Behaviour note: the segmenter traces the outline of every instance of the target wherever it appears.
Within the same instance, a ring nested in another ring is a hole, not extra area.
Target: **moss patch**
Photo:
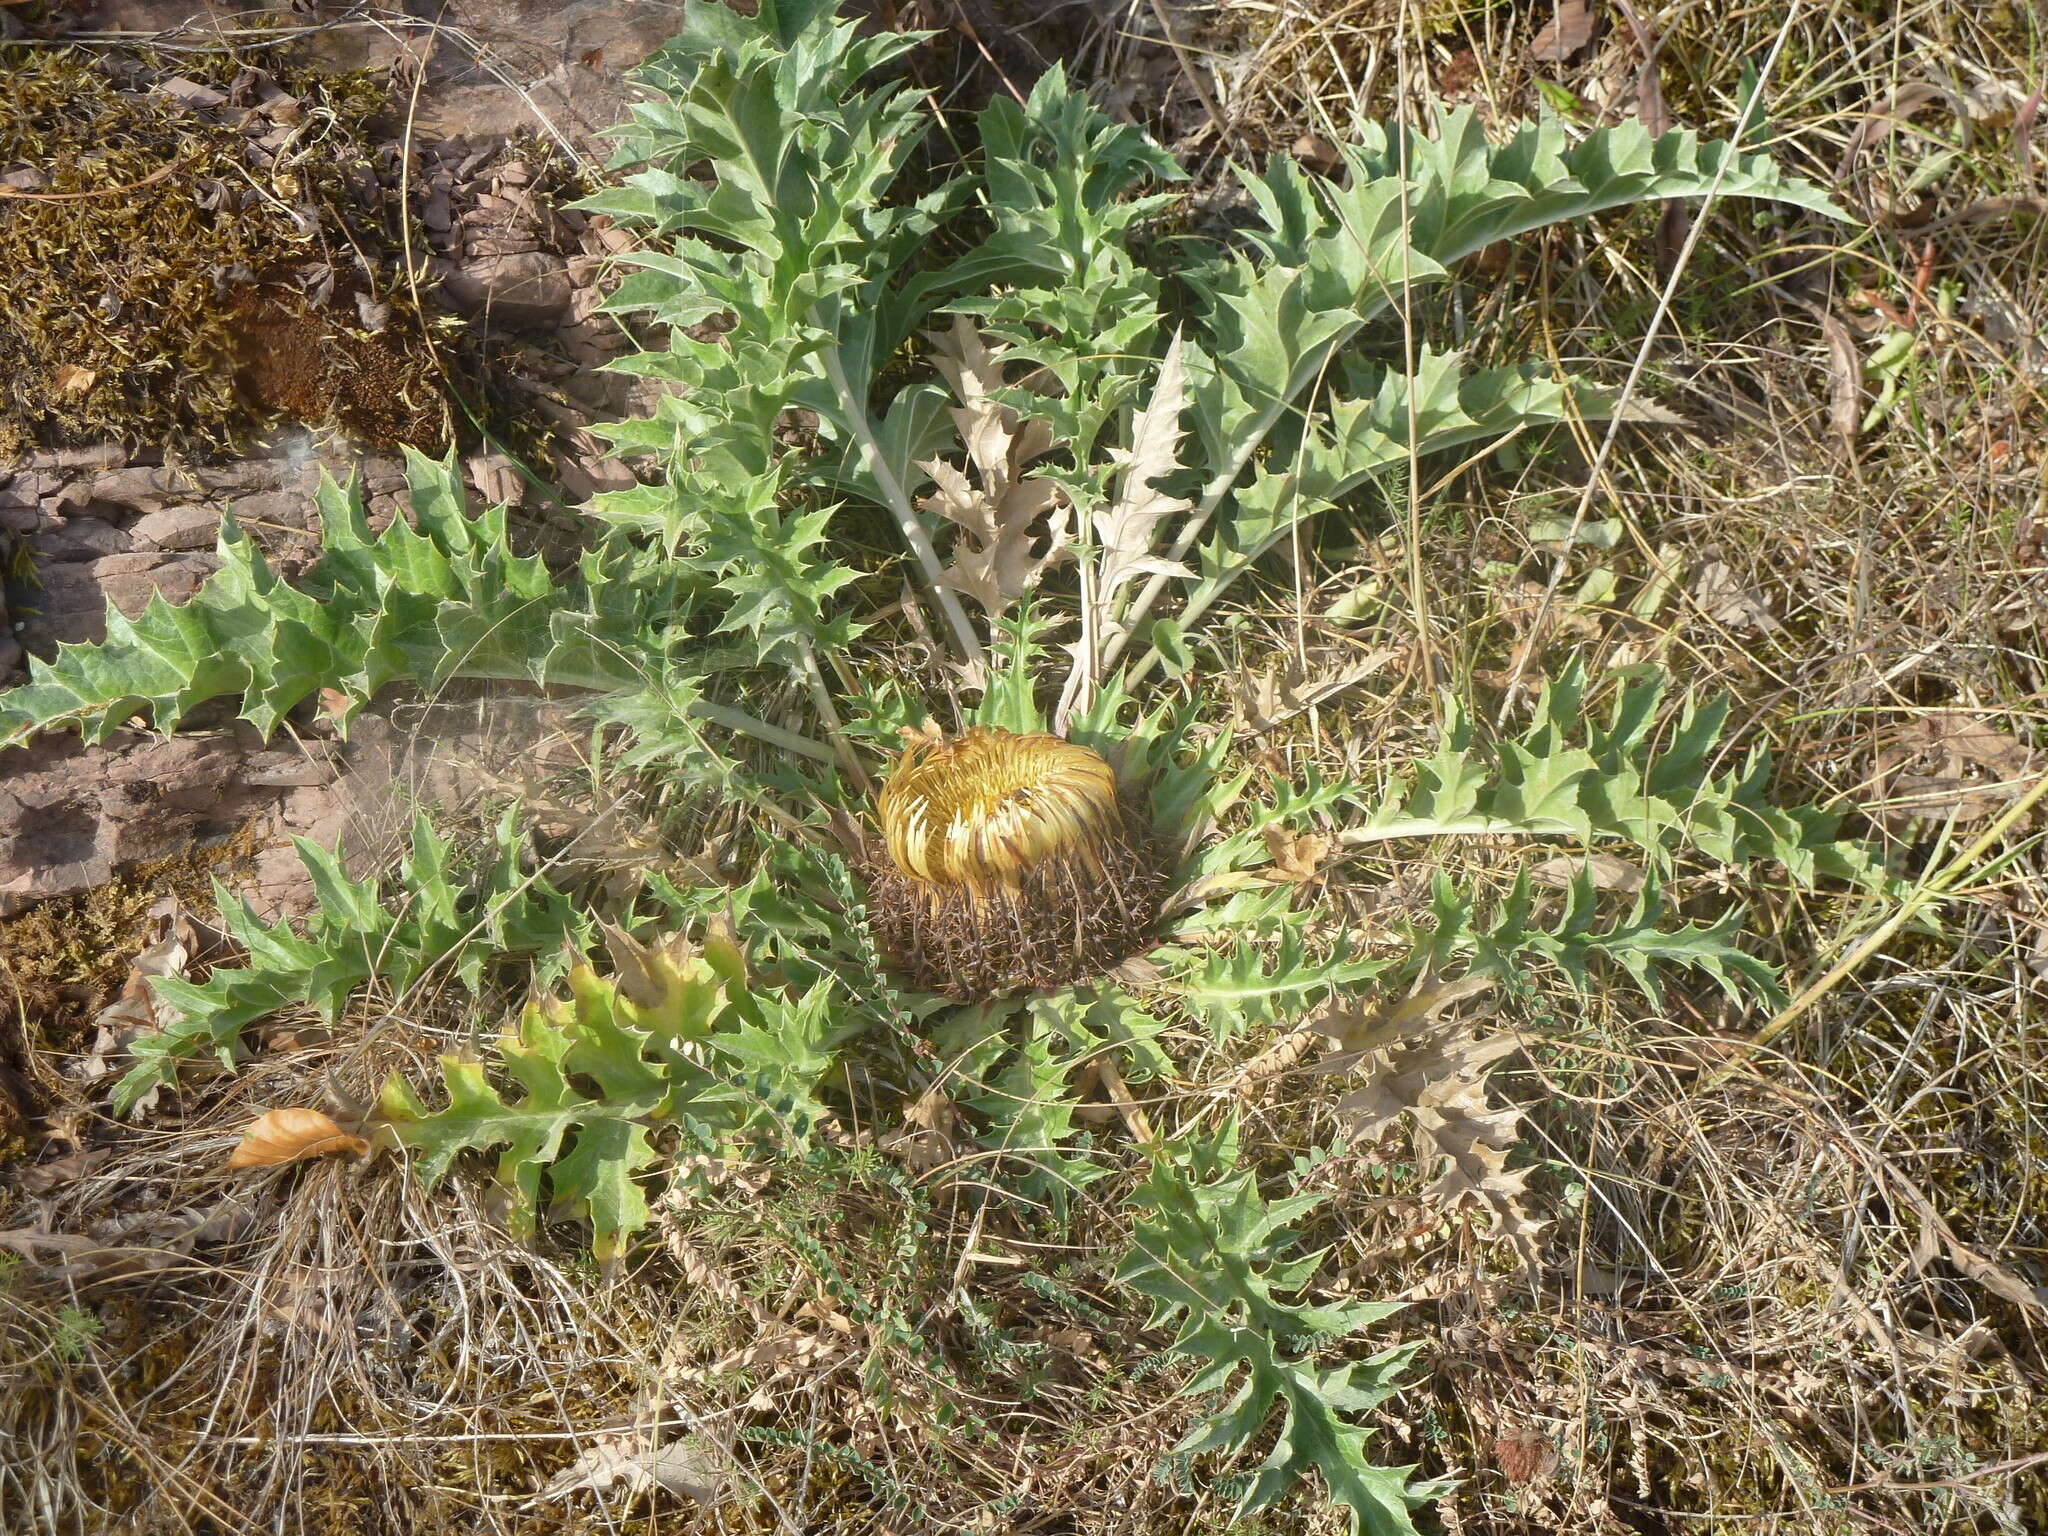
[[[51,1072],[50,1058],[83,1050],[93,1015],[119,993],[141,941],[139,937],[150,907],[168,895],[196,914],[214,911],[212,880],[245,869],[257,847],[253,826],[221,843],[143,865],[92,891],[43,902],[0,926],[0,979],[6,983],[0,1006],[0,1080],[0,1092],[10,1089],[22,1117],[46,1110],[62,1088]],[[0,1164],[24,1150],[0,1139]]]
[[[0,100],[0,302],[0,438],[56,445],[115,439],[193,450],[219,447],[283,414],[321,424],[331,418],[375,441],[435,447],[446,435],[419,326],[405,315],[372,334],[354,322],[346,274],[381,269],[385,215],[367,127],[384,102],[385,84],[372,74],[299,71],[266,56],[151,59],[68,50],[0,49],[7,85]],[[304,332],[295,390],[280,389],[275,358],[252,388],[236,365],[265,350],[273,322]],[[291,306],[283,295],[311,289],[321,303]],[[360,409],[358,397],[381,396],[381,409]]]

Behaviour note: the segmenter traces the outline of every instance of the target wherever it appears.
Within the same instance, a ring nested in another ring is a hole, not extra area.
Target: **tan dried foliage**
[[[1158,489],[1153,483],[1179,470],[1178,448],[1185,434],[1179,423],[1186,400],[1181,334],[1177,331],[1161,364],[1154,395],[1134,421],[1129,449],[1112,449],[1111,457],[1123,466],[1122,489],[1116,500],[1093,514],[1092,523],[1102,556],[1096,579],[1095,601],[1108,635],[1106,623],[1112,598],[1123,585],[1145,574],[1191,575],[1184,565],[1152,555],[1158,525],[1165,519],[1190,508],[1191,502]]]
[[[879,1144],[880,1150],[889,1155],[900,1158],[913,1174],[929,1173],[953,1161],[959,1154],[962,1119],[956,1104],[937,1087],[932,1087],[904,1110],[904,1126],[885,1136]]]
[[[1405,1121],[1419,1165],[1438,1170],[1422,1197],[1441,1212],[1476,1210],[1488,1218],[1491,1236],[1509,1241],[1526,1264],[1536,1263],[1535,1239],[1543,1223],[1532,1218],[1522,1203],[1529,1173],[1506,1168],[1508,1155],[1517,1143],[1523,1110],[1497,1106],[1488,1099],[1485,1077],[1492,1066],[1521,1047],[1519,1036],[1504,1032],[1479,1037],[1463,1019],[1443,1017],[1459,1002],[1491,989],[1490,978],[1468,977],[1449,983],[1426,982],[1385,1011],[1358,1013],[1335,1007],[1311,1023],[1335,1041],[1336,1050],[1318,1066],[1324,1072],[1351,1072],[1365,1083],[1340,1099],[1335,1107],[1351,1139],[1371,1144]]]
[[[367,1140],[345,1130],[324,1112],[305,1108],[285,1108],[268,1111],[253,1122],[228,1160],[230,1170],[279,1166],[317,1157],[341,1154],[363,1156],[370,1150]]]
[[[1318,834],[1300,835],[1277,823],[1264,828],[1264,837],[1273,861],[1272,878],[1277,883],[1302,885],[1316,878],[1321,865],[1333,845],[1330,838]]]
[[[1569,61],[1591,41],[1598,22],[1587,0],[1557,0],[1550,12],[1550,19],[1537,33],[1528,46],[1525,56],[1532,65],[1553,65]]]
[[[629,1500],[655,1489],[711,1508],[721,1501],[728,1478],[724,1455],[701,1438],[692,1434],[664,1445],[653,1444],[654,1432],[636,1427],[599,1431],[586,1449],[539,1491],[535,1502],[551,1501],[580,1490],[603,1492],[622,1485]]]
[[[1003,384],[1000,348],[991,348],[966,317],[956,317],[950,333],[928,333],[935,363],[961,403],[950,410],[976,479],[941,458],[921,464],[937,485],[923,506],[960,528],[943,582],[976,600],[992,617],[999,616],[1038,582],[1046,568],[1063,555],[1071,539],[1064,494],[1049,480],[1028,476],[1025,467],[1053,447],[1051,426],[995,401],[991,392]],[[1034,552],[1042,536],[1044,553]]]
[[[1954,819],[1959,825],[1983,820],[2003,810],[2028,789],[2048,764],[2048,756],[1968,712],[1948,711],[1918,716],[1893,733],[1877,753],[1877,780],[1884,822],[1896,832],[1905,833],[1918,821]]]
[[[1582,855],[1561,855],[1540,862],[1529,869],[1529,877],[1535,884],[1559,889],[1566,888],[1582,874],[1587,876],[1595,890],[1636,894],[1644,888],[1648,876],[1640,865],[1613,854],[1601,852]]]

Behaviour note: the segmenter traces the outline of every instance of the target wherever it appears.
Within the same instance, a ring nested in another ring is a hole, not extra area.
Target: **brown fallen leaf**
[[[2020,740],[1960,710],[1920,716],[1894,733],[1877,752],[1875,781],[1881,797],[1875,810],[1896,833],[1909,834],[1916,823],[1952,819],[1960,825],[1989,818],[2027,791],[2048,760]]]
[[[1863,413],[1862,358],[1854,336],[1845,322],[1831,311],[1815,306],[1828,348],[1830,364],[1830,423],[1839,444],[1840,456],[1845,463],[1853,458]]]
[[[1561,64],[1572,58],[1591,41],[1598,22],[1587,0],[1556,0],[1550,20],[1538,32],[1528,46],[1525,56],[1529,63],[1537,65]]]
[[[346,1131],[324,1112],[295,1106],[268,1111],[253,1122],[230,1157],[227,1166],[236,1169],[279,1166],[311,1158],[344,1153],[357,1156],[368,1154],[369,1143],[359,1136]]]
[[[1296,835],[1283,826],[1272,824],[1264,829],[1265,840],[1273,861],[1273,879],[1278,883],[1301,885],[1315,878],[1320,865],[1332,846],[1331,838],[1319,835]]]
[[[1325,176],[1333,176],[1342,165],[1341,153],[1331,141],[1319,134],[1304,132],[1292,144],[1290,151],[1294,158],[1312,171]]]
[[[650,1431],[629,1428],[597,1432],[591,1445],[541,1489],[535,1502],[556,1499],[576,1490],[602,1492],[622,1483],[629,1498],[656,1489],[712,1507],[719,1502],[727,1480],[722,1456],[701,1438],[687,1435],[666,1445],[653,1446]]]
[[[1495,1463],[1510,1482],[1518,1485],[1542,1481],[1555,1470],[1559,1459],[1557,1448],[1551,1437],[1530,1426],[1503,1429],[1495,1439],[1492,1450]]]
[[[19,1174],[17,1181],[24,1193],[40,1196],[84,1179],[93,1169],[112,1155],[111,1148],[81,1149],[35,1166]]]
[[[1700,567],[1693,584],[1692,594],[1701,611],[1711,620],[1732,630],[1776,632],[1783,628],[1760,593],[1749,585],[1725,562],[1713,559]]]
[[[878,1149],[887,1155],[900,1157],[913,1174],[929,1173],[953,1161],[958,1155],[957,1135],[961,1126],[961,1117],[955,1104],[937,1086],[927,1090],[903,1111],[904,1125],[884,1136],[878,1143]]]
[[[1560,889],[1569,887],[1582,871],[1589,877],[1595,890],[1620,892],[1633,894],[1642,890],[1646,882],[1645,872],[1638,866],[1613,854],[1596,853],[1585,856],[1560,855],[1532,867],[1529,872],[1531,880],[1540,885]]]
[[[57,394],[67,396],[84,394],[90,390],[97,381],[98,372],[90,368],[67,364],[58,366],[53,376],[53,384]]]
[[[1455,1003],[1490,989],[1491,978],[1467,977],[1448,983],[1425,982],[1385,1011],[1360,1013],[1336,1006],[1311,1019],[1310,1026],[1335,1039],[1338,1048],[1316,1065],[1319,1072],[1350,1072],[1363,1083],[1334,1105],[1349,1140],[1365,1149],[1405,1122],[1415,1162],[1434,1178],[1419,1192],[1425,1203],[1447,1214],[1470,1208],[1485,1218],[1489,1236],[1506,1240],[1532,1269],[1539,1258],[1535,1239],[1545,1223],[1532,1217],[1522,1202],[1530,1172],[1506,1167],[1508,1155],[1518,1141],[1523,1109],[1494,1104],[1485,1079],[1492,1066],[1522,1045],[1512,1030],[1479,1037],[1465,1020],[1444,1017]]]

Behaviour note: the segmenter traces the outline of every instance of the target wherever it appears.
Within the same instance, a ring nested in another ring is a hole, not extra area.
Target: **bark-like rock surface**
[[[333,67],[391,69],[407,126],[388,158],[411,152],[404,181],[426,243],[427,300],[503,344],[504,374],[552,438],[553,482],[570,502],[635,483],[632,470],[607,458],[590,424],[648,408],[646,383],[596,371],[632,344],[600,310],[606,260],[629,244],[606,220],[567,211],[531,145],[597,165],[607,152],[596,132],[622,119],[631,93],[622,76],[681,24],[681,5],[643,0],[457,0],[411,30],[395,15],[388,26],[313,8],[272,17],[305,29],[295,48]],[[156,596],[183,603],[217,567],[213,551],[222,512],[230,513],[286,579],[298,578],[317,557],[319,524],[313,494],[320,472],[361,480],[373,529],[406,512],[402,463],[317,429],[288,428],[240,461],[194,468],[108,445],[33,454],[0,466],[0,687],[24,681],[27,659],[104,637],[107,604],[134,617]],[[301,907],[309,892],[288,838],[302,834],[329,846],[378,799],[406,800],[410,790],[382,794],[375,779],[413,760],[405,732],[379,709],[367,713],[348,744],[284,735],[266,747],[243,725],[193,729],[170,743],[138,729],[91,748],[61,734],[0,755],[0,918],[44,898],[81,893],[129,868],[254,828],[262,853],[249,894],[266,911]],[[246,23],[246,8],[213,0],[103,0],[72,23],[81,31],[155,34],[187,46]],[[480,449],[463,462],[479,501],[540,500],[502,454]],[[414,66],[422,71],[416,101],[407,83]]]

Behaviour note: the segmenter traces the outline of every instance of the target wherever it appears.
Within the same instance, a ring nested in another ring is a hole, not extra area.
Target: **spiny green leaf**
[[[356,989],[374,978],[399,995],[431,968],[446,965],[472,990],[479,988],[486,963],[506,954],[542,954],[587,935],[588,923],[546,879],[522,871],[522,835],[509,817],[500,822],[493,838],[452,881],[449,846],[423,815],[415,818],[408,855],[390,881],[352,881],[332,854],[302,839],[295,842],[320,906],[299,928],[287,921],[264,923],[247,903],[216,883],[216,901],[228,934],[246,953],[242,965],[217,965],[202,984],[175,977],[152,978],[151,985],[163,1006],[159,1029],[139,1037],[130,1048],[135,1062],[115,1086],[114,1107],[124,1114],[150,1091],[173,1081],[181,1066],[209,1052],[231,1067],[244,1028],[288,1006],[311,1006],[332,1023]]]
[[[800,1142],[821,1113],[816,1086],[834,1065],[835,1023],[828,990],[822,986],[793,1003],[748,992],[737,973],[676,939],[645,946],[615,934],[612,945],[620,974],[605,978],[580,962],[566,976],[567,997],[536,998],[498,1044],[498,1056],[516,1089],[501,1095],[479,1063],[443,1057],[444,1106],[432,1110],[396,1075],[385,1086],[378,1113],[400,1141],[418,1153],[420,1171],[430,1186],[446,1176],[459,1153],[498,1149],[497,1178],[508,1197],[507,1229],[521,1239],[533,1235],[544,1207],[558,1216],[590,1222],[593,1251],[600,1261],[615,1259],[650,1218],[641,1178],[667,1155],[656,1139],[669,1126],[710,1141],[702,1150],[734,1151],[741,1136],[758,1129],[784,1142]]]
[[[1412,1511],[1442,1490],[1412,1482],[1413,1468],[1376,1467],[1366,1456],[1367,1431],[1339,1416],[1374,1407],[1392,1394],[1417,1345],[1396,1347],[1360,1361],[1318,1368],[1312,1354],[1289,1354],[1281,1341],[1314,1341],[1317,1348],[1351,1338],[1399,1310],[1398,1304],[1354,1301],[1317,1305],[1283,1299],[1310,1275],[1321,1255],[1297,1253],[1288,1224],[1320,1204],[1321,1195],[1299,1195],[1268,1203],[1259,1194],[1251,1171],[1223,1172],[1234,1159],[1194,1145],[1180,1158],[1156,1155],[1148,1178],[1132,1198],[1140,1214],[1131,1252],[1117,1272],[1122,1281],[1155,1302],[1152,1326],[1178,1325],[1174,1350],[1201,1363],[1189,1391],[1224,1391],[1242,1370],[1244,1381],[1228,1401],[1191,1432],[1178,1449],[1187,1453],[1241,1451],[1265,1429],[1277,1399],[1283,1415],[1276,1443],[1239,1499],[1240,1515],[1269,1507],[1310,1469],[1320,1474],[1332,1501],[1349,1510],[1353,1528],[1379,1536],[1413,1536]]]

